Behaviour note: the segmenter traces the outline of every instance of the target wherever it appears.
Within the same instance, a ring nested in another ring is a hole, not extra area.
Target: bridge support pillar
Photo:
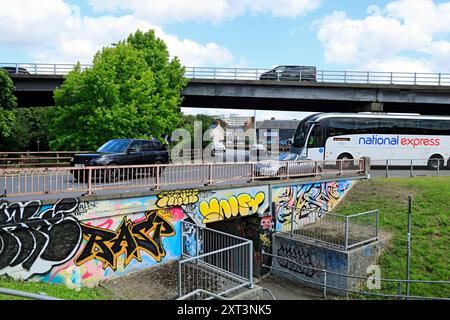
[[[373,102],[359,108],[359,112],[383,112],[383,103],[381,102]]]

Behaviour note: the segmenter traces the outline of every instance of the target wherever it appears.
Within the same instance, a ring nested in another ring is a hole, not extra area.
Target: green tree
[[[14,127],[15,121],[14,110],[17,106],[16,98],[14,94],[14,85],[12,81],[8,75],[4,70],[0,70],[0,145],[4,143],[1,141],[11,135],[12,129]]]
[[[214,117],[202,114],[197,114],[199,115],[183,115],[183,122],[182,127],[187,130],[188,130],[192,137],[194,133],[194,122],[199,120],[202,124],[202,133],[204,133],[209,127],[211,125],[215,123],[215,119]]]
[[[138,31],[113,47],[104,48],[95,55],[92,68],[82,71],[79,65],[67,75],[63,84],[54,94],[56,107],[49,124],[50,148],[55,149],[93,150],[108,140],[116,138],[147,138],[151,136],[160,140],[164,134],[169,134],[181,124],[181,91],[188,81],[184,76],[184,69],[177,58],[169,59],[169,53],[165,44],[161,39],[155,37],[154,31],[144,32]]]
[[[11,133],[8,137],[3,139],[3,143],[0,146],[0,150],[7,151],[45,151],[49,150],[48,139],[48,127],[49,117],[54,107],[35,107],[33,108],[17,108],[14,110],[15,120],[15,126],[11,129]]]

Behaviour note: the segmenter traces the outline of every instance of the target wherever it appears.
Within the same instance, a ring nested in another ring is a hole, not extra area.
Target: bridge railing
[[[89,153],[89,151],[42,151],[38,152],[32,151],[30,152],[0,152],[0,168],[9,168],[32,167],[53,167],[66,166],[70,165],[70,162],[75,154],[84,153]]]
[[[263,264],[262,267],[267,269],[278,276],[281,274],[293,278],[305,286],[312,288],[318,288],[322,289],[323,298],[327,299],[329,293],[340,294],[355,294],[357,298],[359,295],[374,299],[376,297],[384,299],[413,300],[450,300],[448,296],[442,295],[450,289],[450,281],[446,280],[432,280],[412,279],[408,280],[398,279],[389,279],[374,275],[367,276],[351,275],[337,272],[304,264],[289,257],[282,256],[263,252],[261,256],[272,257],[272,265]],[[434,292],[433,296],[418,293],[416,295],[413,291],[420,292],[424,288],[428,288],[428,292]],[[408,288],[411,286],[411,294]]]
[[[366,174],[365,168],[367,164],[363,159],[351,161],[355,164],[350,165],[342,160],[326,161],[270,161],[271,169],[258,169],[257,166],[262,162],[253,162],[186,164],[169,164],[120,166],[62,167],[0,169],[0,192],[5,196],[16,196],[37,194],[84,193],[90,194],[102,190],[140,190],[157,189],[173,186],[192,186],[248,181],[254,181],[264,179],[283,179],[307,177],[317,178],[322,177],[328,178],[338,176],[362,176]]]
[[[369,71],[347,70],[316,70],[316,82],[337,83],[374,84],[424,85],[450,86],[450,73],[428,73],[406,72],[391,72]],[[199,67],[185,66],[185,77],[195,79],[212,79],[235,80],[259,80],[261,75],[271,69],[263,68],[239,68]],[[65,75],[75,68],[75,64],[24,63],[0,63],[0,68],[6,68],[9,73],[14,74],[51,75]],[[81,64],[81,70],[92,67],[92,64]],[[301,70],[298,80],[302,79],[301,74]],[[284,79],[277,79],[282,81]]]
[[[61,64],[39,63],[0,63],[0,69],[4,69],[8,72],[14,74],[20,74],[43,75],[63,75],[67,74],[75,68],[76,64]],[[92,64],[80,64],[81,70],[83,70],[92,67]]]

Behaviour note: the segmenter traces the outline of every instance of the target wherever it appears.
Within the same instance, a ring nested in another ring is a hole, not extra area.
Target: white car
[[[267,152],[267,150],[263,144],[253,144],[250,151],[251,151],[251,154],[257,156],[259,151],[259,155],[265,155]]]
[[[264,161],[260,162],[255,165],[254,173],[256,177],[270,177],[277,176],[282,178],[286,178],[288,176],[298,176],[314,174],[322,172],[322,168],[319,164],[316,169],[315,162],[309,159],[304,158],[297,154],[289,153],[284,153],[279,156],[279,160],[272,160]]]
[[[210,155],[214,157],[217,152],[221,152],[225,153],[226,152],[226,148],[224,144],[222,142],[217,141],[213,142],[213,147]]]

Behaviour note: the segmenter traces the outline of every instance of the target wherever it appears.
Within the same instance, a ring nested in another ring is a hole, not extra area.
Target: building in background
[[[252,121],[253,117],[251,116],[240,116],[237,114],[228,114],[224,115],[220,115],[214,116],[216,118],[222,120],[227,123],[228,126],[234,128],[238,128],[238,127],[243,129],[246,124],[247,123]]]
[[[267,141],[267,144],[275,143],[276,142],[280,142],[280,145],[288,142],[293,136],[301,120],[275,120],[275,118],[271,118],[271,120],[257,121],[256,125],[257,129],[257,133],[258,141]]]
[[[211,141],[216,142],[223,142],[225,139],[225,130],[221,125],[220,121],[216,119],[216,123],[209,126]]]

